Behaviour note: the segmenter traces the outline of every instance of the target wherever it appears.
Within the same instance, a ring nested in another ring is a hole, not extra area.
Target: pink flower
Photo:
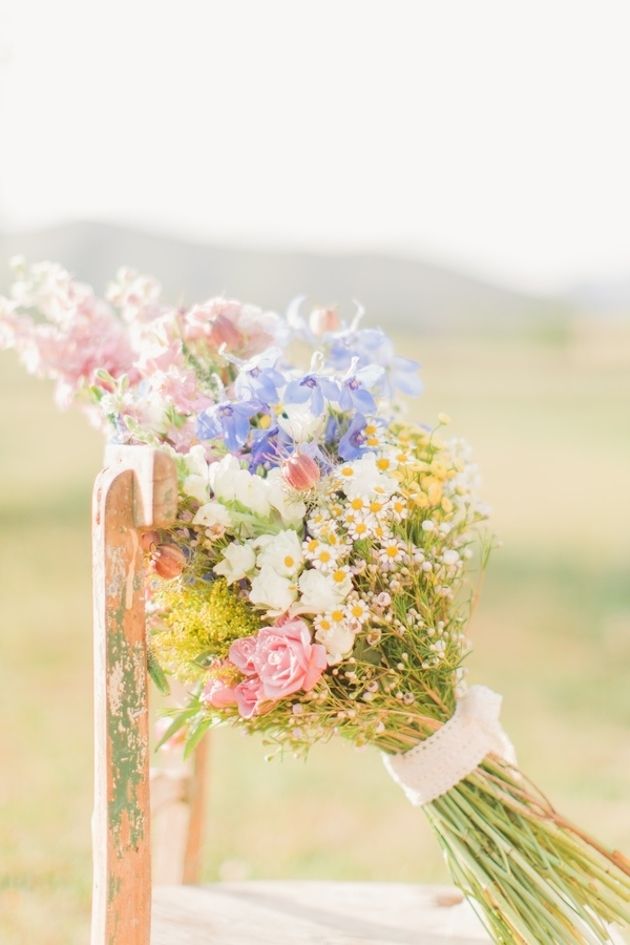
[[[262,691],[261,680],[256,676],[250,676],[237,685],[234,689],[234,694],[238,708],[239,714],[244,718],[249,718],[257,712],[264,699]]]
[[[204,689],[203,698],[207,702],[213,707],[219,709],[234,705],[237,701],[236,691],[236,687],[231,686],[217,675],[209,680]]]
[[[241,638],[233,642],[229,651],[229,659],[244,675],[249,676],[256,674],[257,671],[254,662],[254,658],[257,646],[257,636],[251,636],[249,637]]]
[[[282,475],[285,482],[297,491],[304,491],[308,490],[317,484],[320,479],[320,469],[316,462],[310,457],[303,453],[294,453],[283,462],[282,467]]]
[[[337,310],[333,308],[317,308],[312,311],[309,319],[309,323],[311,330],[314,334],[319,336],[329,332],[339,331],[341,324]]]
[[[256,637],[256,647],[251,661],[260,679],[263,695],[276,701],[300,690],[309,691],[317,684],[327,664],[325,648],[318,644],[312,644],[310,630],[302,619],[292,619],[281,624],[262,628]]]

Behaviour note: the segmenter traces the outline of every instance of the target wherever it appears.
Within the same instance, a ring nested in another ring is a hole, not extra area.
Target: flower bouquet
[[[477,470],[463,441],[445,438],[446,416],[430,428],[407,423],[399,397],[421,392],[416,364],[397,355],[383,331],[360,327],[361,311],[346,325],[334,309],[317,309],[305,318],[298,300],[284,318],[223,297],[184,309],[164,305],[156,281],[122,269],[104,302],[56,265],[17,263],[12,296],[0,305],[0,341],[16,348],[31,371],[56,379],[59,402],[78,401],[114,442],[156,444],[176,458],[180,489],[177,519],[169,528],[142,535],[151,575],[148,584],[151,676],[163,690],[173,676],[187,687],[187,703],[173,712],[162,740],[184,737],[189,753],[209,728],[224,722],[262,735],[273,750],[304,754],[312,744],[340,735],[358,746],[371,745],[382,752],[386,767],[413,803],[422,806],[438,837],[456,883],[474,905],[496,943],[568,945],[610,942],[609,922],[629,920],[630,863],[566,820],[516,766],[513,750],[499,722],[500,698],[483,686],[465,686],[466,624],[473,596],[469,576],[485,567],[491,543],[482,532],[488,514],[477,498]]]

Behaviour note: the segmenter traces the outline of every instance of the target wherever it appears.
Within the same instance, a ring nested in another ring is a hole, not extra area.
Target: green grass
[[[630,361],[595,331],[595,348],[576,339],[478,342],[433,339],[413,343],[424,366],[427,392],[414,411],[427,420],[444,410],[475,448],[503,547],[494,554],[472,628],[476,649],[469,662],[471,676],[504,692],[504,720],[517,746],[522,767],[546,788],[563,810],[615,846],[630,848],[627,801],[630,791],[628,666],[630,661],[630,585],[626,577],[630,550],[630,505],[628,501]],[[13,945],[77,945],[86,941],[89,914],[91,770],[91,672],[89,491],[102,454],[100,437],[75,413],[58,414],[52,405],[49,385],[26,378],[10,353],[0,356],[0,629],[2,639],[0,676],[4,723],[0,755],[0,941]],[[223,731],[213,740],[211,790],[204,871],[206,876],[373,878],[427,881],[447,878],[439,852],[421,813],[409,807],[374,753],[335,743],[315,750],[309,762],[264,763],[261,744]]]

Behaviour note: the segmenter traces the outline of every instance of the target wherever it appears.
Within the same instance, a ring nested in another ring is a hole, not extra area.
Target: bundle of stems
[[[559,814],[547,798],[517,768],[490,754],[474,772],[423,809],[437,835],[454,880],[472,904],[494,941],[500,945],[603,945],[611,942],[610,923],[630,924],[630,861],[618,851],[611,851]],[[389,751],[406,752],[410,746],[407,736],[396,745],[396,735],[389,733],[381,747]],[[418,720],[418,729],[427,724],[425,718]]]

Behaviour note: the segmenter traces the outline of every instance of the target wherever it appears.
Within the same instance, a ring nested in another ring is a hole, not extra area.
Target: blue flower
[[[236,452],[246,443],[250,430],[250,418],[260,410],[260,404],[254,401],[236,403],[225,401],[210,408],[198,417],[197,432],[200,439],[214,439],[219,437],[223,438],[229,450]]]
[[[396,355],[392,342],[381,329],[346,330],[335,336],[327,350],[327,361],[335,370],[346,370],[350,368],[354,359],[360,367],[378,366],[383,369],[380,385],[380,389],[386,397],[391,398],[397,389],[406,394],[416,395],[421,392],[422,386],[418,373],[419,366],[415,361]]]
[[[257,399],[268,405],[276,403],[279,399],[279,388],[285,385],[285,379],[282,373],[276,369],[276,364],[282,354],[278,348],[270,348],[241,364],[239,373],[235,382],[235,392],[241,399]]]
[[[361,413],[376,413],[377,408],[373,396],[369,393],[369,389],[373,388],[383,379],[384,369],[376,365],[370,365],[357,369],[358,358],[355,358],[341,384],[341,393],[339,404],[342,410],[348,410],[354,409]]]
[[[366,425],[366,418],[361,414],[357,414],[351,422],[347,431],[340,439],[338,448],[339,456],[345,461],[350,461],[362,455],[365,450],[365,436],[363,432]]]
[[[340,392],[338,385],[328,377],[310,372],[299,379],[290,382],[284,392],[283,399],[287,404],[308,403],[312,413],[319,417],[326,407],[326,401],[333,402],[339,402]]]

